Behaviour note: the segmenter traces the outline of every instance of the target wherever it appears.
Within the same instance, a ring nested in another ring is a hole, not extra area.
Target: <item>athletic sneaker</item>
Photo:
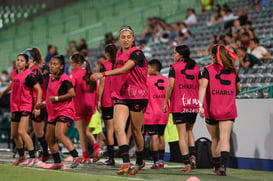
[[[186,164],[184,168],[181,169],[182,172],[190,172],[191,170],[191,165],[190,164]]]
[[[226,168],[222,165],[219,169],[215,171],[216,174],[220,176],[226,176]]]
[[[64,167],[63,163],[56,163],[54,164],[50,167],[47,169],[62,169]]]
[[[99,148],[95,153],[94,157],[93,158],[93,163],[94,163],[100,160],[100,159],[103,155],[103,151]]]
[[[25,154],[24,156],[20,157],[12,163],[14,164],[12,165],[19,165],[19,164],[24,162],[27,161],[26,156]]]
[[[75,158],[74,158],[73,162],[70,167],[72,168],[76,168],[82,161],[82,158],[81,157],[77,157]]]
[[[191,169],[195,169],[197,167],[196,158],[195,156],[191,156],[190,159],[191,165]]]
[[[150,168],[153,169],[159,169],[160,167],[160,166],[159,162],[154,163]]]
[[[43,155],[42,155],[39,160],[39,161],[44,162],[48,161],[50,157],[50,155],[45,156]]]
[[[89,158],[83,158],[81,163],[84,164],[90,164],[91,162]]]
[[[164,161],[162,160],[160,160],[158,161],[160,168],[164,168]]]
[[[34,166],[38,159],[36,158],[30,158],[27,164],[26,163],[26,167],[30,167]]]
[[[134,168],[127,173],[127,175],[136,175],[138,172],[139,171],[145,166],[145,162],[143,161],[142,165],[135,164]]]
[[[129,172],[130,170],[134,169],[134,167],[132,163],[128,163],[126,164],[125,164],[116,172],[118,175],[122,175]]]
[[[115,166],[115,160],[113,159],[110,159],[106,160],[103,164],[103,165],[110,166]]]

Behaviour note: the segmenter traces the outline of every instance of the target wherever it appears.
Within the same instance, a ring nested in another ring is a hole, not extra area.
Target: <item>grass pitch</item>
[[[166,163],[166,168],[162,169],[149,169],[153,162],[149,161],[146,162],[146,167],[142,170],[135,176],[126,176],[128,175],[121,176],[117,175],[116,170],[121,167],[118,163],[116,167],[108,167],[104,166],[100,163],[84,165],[81,165],[75,169],[59,170],[50,170],[39,168],[34,167],[28,168],[21,166],[12,166],[12,161],[14,161],[10,154],[4,154],[0,152],[0,181],[69,181],[106,181],[111,180],[115,181],[138,180],[143,180],[172,181],[186,181],[190,177],[194,176],[198,177],[202,181],[214,181],[218,180],[229,181],[273,181],[273,172],[268,172],[248,170],[234,169],[228,169],[226,177],[221,176],[217,176],[213,173],[211,169],[197,169],[193,170],[189,173],[183,173],[180,171],[183,165],[176,163]],[[68,161],[64,163],[68,168],[70,164]],[[117,161],[120,163],[120,160]]]

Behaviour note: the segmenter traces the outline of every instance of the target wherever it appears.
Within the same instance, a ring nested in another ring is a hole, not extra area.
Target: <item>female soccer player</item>
[[[45,121],[47,121],[47,112],[45,106],[43,109],[39,110],[35,109],[33,104],[33,112],[37,111],[39,115],[38,114],[36,118],[34,113],[31,117],[34,132],[39,141],[41,146],[43,150],[43,153],[39,160],[42,162],[46,162],[49,158],[50,156],[48,152],[48,147],[47,143],[45,139],[44,126],[45,128]],[[43,92],[42,101],[44,101],[46,97],[46,92],[45,81],[40,68],[42,65],[42,57],[40,52],[38,48],[34,47],[35,48],[25,50],[24,52],[27,56],[28,54],[29,61],[28,66],[30,70],[35,77],[39,82],[42,88]],[[34,103],[37,102],[37,93],[34,89],[33,92],[33,97]]]
[[[119,33],[119,41],[121,45],[121,49],[117,52],[115,65],[114,66],[114,70],[93,74],[92,79],[96,80],[106,76],[113,76],[112,79],[113,83],[111,87],[112,92],[111,97],[115,99],[114,112],[114,128],[118,143],[120,152],[123,158],[124,165],[117,172],[117,174],[122,174],[126,173],[134,176],[145,164],[143,160],[143,148],[144,144],[143,137],[141,133],[142,122],[143,122],[144,111],[147,105],[148,99],[146,80],[147,80],[147,61],[143,53],[140,48],[134,46],[135,39],[133,29],[129,26],[123,26]],[[131,124],[133,136],[136,144],[136,165],[130,164],[128,140],[125,132],[126,122],[130,114]]]
[[[104,165],[107,165],[111,166],[115,165],[114,156],[114,131],[113,112],[114,101],[111,97],[111,77],[103,77],[100,79],[100,83],[98,91],[98,110],[103,113],[102,114],[105,126],[106,126],[107,142],[108,160],[104,162]],[[116,56],[117,49],[116,46],[112,44],[108,44],[105,48],[105,55],[107,59],[107,61],[101,63],[100,72],[103,72],[108,71],[113,69],[113,65],[115,64]]]
[[[207,128],[211,136],[212,143],[211,147],[215,171],[216,175],[226,175],[226,165],[229,158],[230,146],[230,136],[232,127],[236,117],[237,117],[237,111],[235,101],[235,96],[241,91],[240,84],[240,80],[238,76],[236,68],[234,66],[234,61],[237,60],[236,54],[227,49],[224,45],[214,45],[211,51],[211,55],[213,63],[209,66],[205,67],[202,73],[202,78],[200,86],[199,94],[200,110],[200,116],[206,118]]]
[[[93,157],[93,162],[98,161],[103,154],[103,153],[91,132],[89,131],[88,126],[92,116],[96,112],[97,94],[97,85],[96,81],[91,81],[89,77],[90,77],[92,73],[91,68],[89,64],[80,53],[76,53],[71,56],[71,60],[72,71],[70,75],[76,94],[74,98],[75,112],[75,123],[79,133],[80,139],[80,143],[82,148],[83,154],[83,163],[90,163],[87,141],[93,144],[93,148],[95,152],[94,159]],[[85,67],[82,66],[85,62]]]
[[[144,128],[144,133],[148,133],[151,139],[151,150],[154,163],[151,168],[154,169],[164,167],[164,161],[165,146],[164,137],[163,137],[166,125],[168,122],[169,113],[168,109],[165,113],[162,112],[162,108],[164,101],[169,80],[165,77],[160,75],[160,71],[162,67],[161,61],[154,59],[148,62],[148,72],[149,76],[147,80],[148,92],[149,98],[149,102],[147,108],[147,110],[144,115],[144,122],[143,120]]]
[[[192,131],[196,118],[197,114],[199,110],[198,94],[199,86],[200,68],[196,64],[194,60],[190,58],[190,52],[189,48],[185,45],[180,45],[175,48],[173,56],[175,62],[170,67],[169,78],[169,82],[164,103],[162,110],[166,113],[166,106],[170,97],[170,111],[173,115],[174,122],[176,125],[179,136],[179,144],[183,162],[186,166],[180,171],[186,172],[190,172],[191,168],[196,168],[196,160],[194,154],[195,147],[195,143],[194,136]],[[189,153],[192,153],[191,157]]]
[[[16,61],[16,69],[12,73],[12,80],[6,90],[2,93],[1,98],[5,94],[11,90],[10,102],[12,115],[11,124],[11,134],[13,138],[20,157],[12,164],[14,165],[18,165],[26,160],[26,155],[25,157],[22,139],[25,143],[29,152],[30,159],[26,166],[29,167],[33,166],[36,162],[38,158],[35,158],[35,153],[33,143],[31,138],[28,133],[29,123],[29,118],[31,114],[33,106],[32,93],[33,88],[37,93],[36,104],[40,104],[42,97],[42,89],[37,78],[32,74],[27,65],[29,60],[27,54],[18,54]],[[39,116],[39,110],[34,110],[35,116]]]
[[[42,108],[45,103],[48,113],[48,121],[46,137],[47,142],[54,160],[54,164],[48,169],[60,169],[64,166],[61,161],[59,153],[59,148],[57,142],[58,139],[67,149],[71,155],[74,159],[72,165],[71,163],[71,168],[75,168],[81,163],[82,159],[78,155],[78,153],[70,139],[66,135],[68,128],[69,123],[73,122],[74,118],[75,111],[74,104],[72,100],[75,94],[71,79],[64,73],[64,69],[65,61],[64,56],[58,55],[52,58],[50,62],[50,69],[51,75],[49,80],[47,92],[46,101],[36,106],[38,108]]]

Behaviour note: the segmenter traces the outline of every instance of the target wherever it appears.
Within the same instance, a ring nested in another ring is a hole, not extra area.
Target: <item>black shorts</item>
[[[27,111],[24,111],[20,112],[12,112],[11,122],[20,122],[22,116],[26,116],[27,117],[28,116],[29,118],[31,114],[32,113]]]
[[[102,114],[103,120],[108,120],[113,119],[113,107],[102,107],[101,110],[102,110]]]
[[[164,134],[165,129],[166,125],[161,125],[157,124],[155,125],[144,125],[144,133],[146,134],[148,131],[148,135],[151,136],[156,135],[163,136]]]
[[[183,124],[185,123],[194,124],[196,120],[197,114],[198,113],[172,113],[173,117],[174,124]]]
[[[118,99],[115,99],[115,103],[114,105],[120,104],[125,105],[129,108],[129,111],[137,112],[141,112],[141,111],[145,112],[147,107],[148,101],[148,99],[126,99],[122,100]]]
[[[65,116],[61,116],[63,115],[59,116],[53,121],[52,122],[48,122],[48,124],[56,125],[57,121],[58,122],[66,123],[68,127],[69,126],[72,126],[74,121],[70,118]]]
[[[235,120],[236,119],[224,120],[215,120],[209,119],[205,119],[205,122],[210,125],[215,125],[219,124],[219,121],[230,121],[234,122]]]
[[[35,118],[35,116],[33,113],[31,116],[31,120],[35,122],[39,122],[37,123],[41,122],[46,121],[48,116],[46,108],[42,108],[40,111],[40,115],[39,116]]]

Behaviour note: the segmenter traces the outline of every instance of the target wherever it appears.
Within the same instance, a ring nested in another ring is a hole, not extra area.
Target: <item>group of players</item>
[[[38,161],[35,155],[33,143],[28,133],[29,122],[31,118],[34,131],[43,149],[43,153],[39,160],[41,162],[46,162],[49,158],[48,147],[54,160],[54,164],[48,168],[53,169],[60,169],[64,167],[60,157],[57,141],[61,142],[67,149],[73,158],[72,169],[82,163],[90,163],[87,142],[92,143],[95,152],[93,162],[98,161],[103,153],[95,139],[88,129],[88,124],[97,109],[102,112],[102,116],[105,123],[107,138],[107,150],[109,158],[104,165],[114,165],[114,132],[116,137],[123,163],[117,174],[136,175],[145,165],[143,158],[143,151],[144,143],[142,133],[142,126],[151,139],[151,150],[154,163],[151,168],[159,168],[164,167],[164,152],[165,147],[163,136],[166,125],[168,121],[169,113],[173,113],[173,119],[179,133],[179,145],[185,167],[181,171],[187,172],[196,167],[196,157],[194,136],[192,130],[198,113],[205,118],[207,127],[212,139],[212,152],[215,174],[220,175],[226,175],[226,165],[229,157],[230,145],[229,140],[232,126],[237,116],[235,97],[240,90],[240,81],[237,75],[237,71],[234,67],[235,54],[222,45],[216,45],[211,48],[212,65],[206,66],[202,72],[194,60],[190,58],[190,49],[185,45],[180,45],[175,48],[173,55],[174,63],[170,66],[169,79],[160,75],[161,65],[160,61],[154,59],[148,62],[141,49],[136,46],[134,32],[130,26],[123,26],[119,32],[119,40],[121,47],[118,51],[115,46],[110,44],[105,47],[105,54],[108,60],[102,63],[99,73],[93,73],[88,62],[81,54],[77,53],[71,56],[70,61],[73,70],[69,76],[64,73],[65,59],[61,54],[52,58],[49,65],[51,75],[47,84],[39,67],[42,62],[41,54],[37,48],[27,49],[16,57],[16,69],[12,73],[12,80],[8,87],[0,96],[2,96],[11,90],[11,110],[12,114],[11,127],[12,136],[20,157],[12,164],[16,165],[25,162],[28,167],[35,165]],[[82,150],[82,157],[80,157],[72,142],[66,135],[67,130],[74,121],[80,136],[80,142]],[[129,142],[125,131],[127,119],[130,119],[131,129],[135,144],[136,152],[136,164],[131,164],[129,156]],[[23,146],[23,140],[29,152],[29,158],[27,162]],[[46,133],[44,133],[46,115],[48,115]],[[99,86],[96,82],[100,79]]]

